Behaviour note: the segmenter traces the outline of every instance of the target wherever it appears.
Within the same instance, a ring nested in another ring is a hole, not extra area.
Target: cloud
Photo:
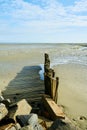
[[[86,12],[87,10],[87,2],[83,1],[85,0],[76,1],[74,5],[72,6],[65,7],[60,3],[56,0],[51,0],[45,1],[47,0],[41,0],[42,4],[43,2],[44,8],[38,4],[34,4],[34,0],[31,3],[23,1],[24,0],[6,0],[4,3],[4,0],[1,0],[0,3],[0,7],[1,11],[0,15],[3,16],[7,17],[8,16],[11,22],[14,21],[18,22],[27,21],[31,22],[34,21],[52,21],[50,22],[55,21],[57,21],[59,24],[59,22],[64,24],[64,20],[65,22],[65,26],[67,22],[68,23],[71,23],[68,25],[71,25],[74,20],[74,22],[76,21],[77,23],[77,20],[82,20],[80,21],[86,22],[86,16],[82,17],[79,13],[78,15],[75,13],[80,12],[85,10]],[[37,3],[40,1],[38,0],[36,1],[38,1]],[[83,17],[83,21],[82,19]]]
[[[66,32],[70,30],[71,28],[75,27],[87,27],[87,4],[86,0],[75,0],[74,4],[71,6],[65,6],[61,3],[58,2],[58,0],[31,0],[29,3],[28,0],[0,0],[0,26],[1,24],[0,30],[0,34],[3,35],[12,35],[12,34],[17,36],[20,35],[24,35],[24,33],[27,37],[27,35],[32,34],[32,35],[38,33],[38,35],[51,35],[55,33]],[[85,12],[85,15],[82,13]]]
[[[85,0],[77,0],[76,2],[75,0],[75,5],[71,8],[73,12],[87,12],[87,1]],[[86,13],[86,15],[87,15],[87,14]]]

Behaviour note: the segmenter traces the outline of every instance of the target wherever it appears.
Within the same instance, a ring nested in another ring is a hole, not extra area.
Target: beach
[[[58,98],[58,104],[63,105],[64,109],[64,110],[67,115],[74,123],[78,123],[78,126],[82,128],[84,130],[87,128],[87,98],[87,68],[86,66],[75,64],[67,64],[65,65],[59,65],[55,67],[54,68],[54,69],[57,74],[58,77],[59,75],[59,81]],[[79,118],[83,117],[83,119],[82,120]]]
[[[87,105],[87,46],[84,46],[77,44],[29,44],[31,45],[25,44],[15,44],[11,45],[5,44],[6,45],[1,44],[0,47],[0,90],[8,95],[16,93],[16,94],[21,92],[21,93],[25,94],[25,87],[28,95],[28,88],[34,86],[32,87],[36,87],[38,86],[43,87],[44,85],[44,81],[40,79],[39,71],[41,70],[40,65],[45,63],[44,62],[44,53],[48,53],[50,57],[51,61],[51,67],[55,70],[56,74],[59,78],[58,99],[58,105],[62,106],[65,113],[71,120],[73,122],[77,125],[83,130],[87,129],[87,109],[86,111]],[[25,99],[26,97],[22,95]],[[35,81],[36,83],[32,82]]]

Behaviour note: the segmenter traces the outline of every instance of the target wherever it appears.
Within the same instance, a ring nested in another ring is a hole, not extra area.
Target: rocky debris
[[[37,114],[32,114],[32,113],[29,115],[28,124],[33,126],[33,128],[37,125],[38,121],[38,117]]]
[[[5,105],[6,104],[0,103],[0,122],[8,113],[8,111]]]
[[[38,123],[38,115],[33,113],[28,114],[30,115],[21,115],[16,117],[17,121],[18,122],[19,122],[22,127],[27,128],[23,126],[25,126],[29,125],[29,128],[31,125],[33,129],[36,130],[43,130],[42,126]]]
[[[68,121],[66,122],[65,116],[62,111],[60,107],[59,108],[55,102],[54,102],[50,96],[43,95],[42,99],[41,104],[38,105],[40,113],[35,113],[31,111],[33,109],[29,103],[24,99],[16,103],[8,103],[8,105],[5,104],[7,104],[7,100],[4,99],[0,104],[0,130],[78,130]],[[52,119],[48,121],[50,121],[54,120],[53,124],[49,126],[48,127],[46,123],[46,119]],[[39,116],[45,117],[47,117],[43,119],[42,122],[39,122]],[[34,107],[36,106],[37,108],[37,105],[34,105]],[[83,119],[83,117],[80,118]],[[9,107],[6,107],[7,106]]]
[[[19,130],[34,130],[32,126],[28,125],[28,126],[23,127]],[[37,128],[37,130],[38,130],[38,129]]]
[[[20,130],[21,128],[20,124],[16,123],[18,124],[9,124],[8,127],[7,125],[5,129],[5,127],[0,129],[3,130]]]
[[[11,102],[10,99],[4,99],[4,97],[2,96],[0,96],[0,103],[6,104],[4,105],[8,108]]]
[[[45,130],[42,128],[44,127],[40,125],[38,121],[38,115],[34,113],[31,113],[32,108],[30,104],[29,106],[29,103],[24,99],[23,99],[20,101],[16,103],[11,103],[10,100],[4,99],[2,96],[0,99],[1,104],[0,102],[0,130]]]
[[[10,103],[11,103],[10,99],[5,99],[1,101],[0,102],[1,103],[5,104],[6,108],[9,108]]]
[[[0,102],[4,100],[4,98],[1,94],[0,98]]]
[[[16,120],[16,116],[19,115],[27,115],[31,112],[32,108],[25,99],[22,99],[22,100],[17,103],[18,104],[12,104],[14,105],[10,106],[9,113],[9,118]]]
[[[4,99],[1,95],[0,98],[0,130],[6,130],[4,129],[9,130],[19,130],[20,128],[20,124],[15,123],[17,122],[16,117],[16,116],[21,115],[21,116],[24,115],[29,115],[32,109],[31,105],[29,105],[27,101],[24,99],[23,99],[20,101],[16,103],[11,103],[9,99]]]

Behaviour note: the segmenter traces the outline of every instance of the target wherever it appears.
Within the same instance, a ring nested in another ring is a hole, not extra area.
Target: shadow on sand
[[[41,96],[44,92],[44,84],[42,80],[40,80],[39,71],[41,68],[38,66],[26,66],[21,70],[21,72],[16,74],[18,75],[11,81],[10,82],[6,88],[6,90],[2,92],[2,93],[5,98],[9,98],[11,101],[16,102],[22,99],[27,99],[28,102],[31,102],[36,101],[42,98],[41,97]]]

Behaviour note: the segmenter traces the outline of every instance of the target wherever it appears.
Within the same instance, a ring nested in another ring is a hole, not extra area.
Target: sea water
[[[60,64],[66,64],[70,63],[81,64],[87,66],[87,46],[82,46],[78,44],[57,44],[52,46],[50,46],[50,44],[48,48],[44,48],[46,49],[46,53],[50,54],[49,55],[50,58],[51,56],[51,62],[50,66],[52,69],[52,67],[57,65]],[[44,80],[44,75],[43,77],[44,71],[44,65],[42,64],[40,64],[41,69],[39,73],[42,80]],[[43,50],[42,51],[43,53]]]
[[[55,65],[62,64],[73,63],[85,65],[87,66],[87,44],[53,44],[36,44],[30,43],[32,44],[0,44],[0,72],[7,72],[12,70],[13,68],[15,72],[16,67],[17,68],[20,68],[27,65],[27,66],[31,64],[32,65],[39,65],[41,68],[40,72],[39,70],[40,77],[43,81],[44,79],[44,74],[43,76],[44,70],[44,53],[48,53],[49,55],[51,64],[50,67],[57,66]],[[2,73],[0,74],[4,75]]]

